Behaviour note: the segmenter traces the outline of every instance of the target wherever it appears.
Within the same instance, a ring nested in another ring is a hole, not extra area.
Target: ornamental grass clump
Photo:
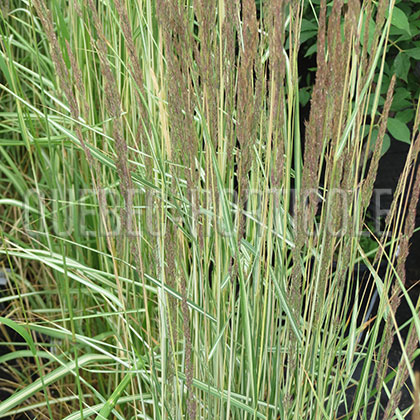
[[[1,222],[0,264],[7,268],[8,288],[0,298],[4,308],[0,320],[4,348],[16,350],[0,356],[0,364],[10,377],[0,383],[10,397],[0,402],[0,417],[23,414],[56,419],[334,419],[406,418],[412,407],[400,408],[401,391],[409,376],[414,384],[413,362],[419,337],[418,303],[409,299],[404,268],[415,226],[420,181],[416,165],[420,143],[418,112],[407,158],[384,229],[369,253],[361,246],[394,96],[395,77],[386,86],[382,80],[395,0],[314,2],[277,0],[261,2],[249,0],[206,2],[97,0],[24,0],[25,7],[13,0],[1,11],[0,36],[1,139],[0,190]],[[308,114],[302,106],[303,44],[308,12],[317,30],[316,69]],[[406,343],[394,317],[403,295],[413,311]],[[404,350],[397,372],[388,372],[389,350],[396,339]],[[368,308],[378,294],[378,308],[373,315]],[[9,342],[11,330],[21,341]]]

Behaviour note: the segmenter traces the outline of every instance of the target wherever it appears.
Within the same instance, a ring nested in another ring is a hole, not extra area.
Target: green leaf
[[[420,60],[420,46],[419,46],[415,48],[408,49],[404,51],[408,56],[417,60]]]
[[[409,34],[411,35],[409,22],[407,17],[405,13],[400,9],[398,7],[394,7],[392,15],[391,24],[396,27],[405,31]]]
[[[304,106],[307,104],[310,98],[310,94],[306,88],[303,88],[299,90],[299,100],[301,105]]]
[[[402,141],[406,143],[410,143],[410,131],[405,123],[396,118],[388,118],[388,129],[391,135],[396,139]]]
[[[306,51],[305,57],[310,56],[316,52],[317,51],[317,47],[316,43],[314,44],[308,48],[307,53]]]
[[[412,40],[412,36],[414,35],[408,33],[404,30],[400,29],[395,26],[391,26],[389,34],[395,44],[399,44],[402,42],[406,41],[411,42]]]
[[[387,135],[389,134],[385,134],[383,139],[382,144],[381,156],[383,156],[388,150],[391,146],[391,138]]]
[[[375,100],[374,96],[372,95],[369,99],[368,109],[369,114],[372,110],[372,108],[374,104]],[[379,106],[383,106],[385,102],[385,100],[383,96],[379,96],[378,100],[378,104]]]
[[[414,120],[415,112],[414,108],[411,107],[411,108],[398,112],[398,120],[399,120],[404,123],[407,123]]]
[[[381,153],[381,157],[389,150],[391,142],[390,138],[388,134],[385,134],[383,140]],[[373,152],[375,146],[378,134],[378,129],[373,127],[371,139],[369,147]],[[366,125],[365,130],[365,135],[369,135],[369,125]]]
[[[314,41],[312,42],[316,43],[315,39],[317,34],[317,32],[315,31],[304,31],[306,32],[302,32],[300,36],[300,42],[303,43],[312,38],[314,38]]]
[[[43,385],[48,386],[56,382],[56,381],[69,374],[74,374],[77,366],[80,368],[89,363],[108,362],[113,360],[106,356],[97,354],[87,354],[80,357],[77,362],[71,361],[52,371],[45,375],[42,379],[40,377],[32,383],[21,389],[5,400],[0,402],[0,416],[18,405],[27,401],[30,397],[43,388]]]
[[[403,109],[411,107],[410,96],[411,98],[410,92],[405,88],[398,88],[395,92],[391,108],[392,111],[399,111]]]
[[[12,320],[7,318],[1,317],[0,318],[0,323],[1,323],[7,326],[15,331],[23,338],[30,348],[33,355],[35,356],[36,354],[36,348],[33,340],[26,328]]]
[[[131,380],[134,374],[132,373],[127,373],[124,377],[107,401],[95,419],[99,420],[103,420],[108,419],[111,413],[118,401],[121,395],[130,383]]]
[[[388,134],[385,134],[383,140],[381,154],[382,157],[389,149],[391,144],[391,142],[390,138]]]
[[[314,20],[310,20],[303,18],[301,24],[301,32],[308,31],[312,31],[317,32],[318,28],[318,26],[315,22]]]
[[[397,56],[394,62],[394,66],[396,75],[401,79],[407,82],[408,70],[409,72],[410,66],[410,60],[408,56],[404,53],[400,52]]]
[[[389,86],[390,81],[390,77],[385,74],[384,73],[382,80],[381,90],[381,94],[386,94]],[[375,80],[376,83],[379,78],[380,77],[378,77],[376,77]]]

